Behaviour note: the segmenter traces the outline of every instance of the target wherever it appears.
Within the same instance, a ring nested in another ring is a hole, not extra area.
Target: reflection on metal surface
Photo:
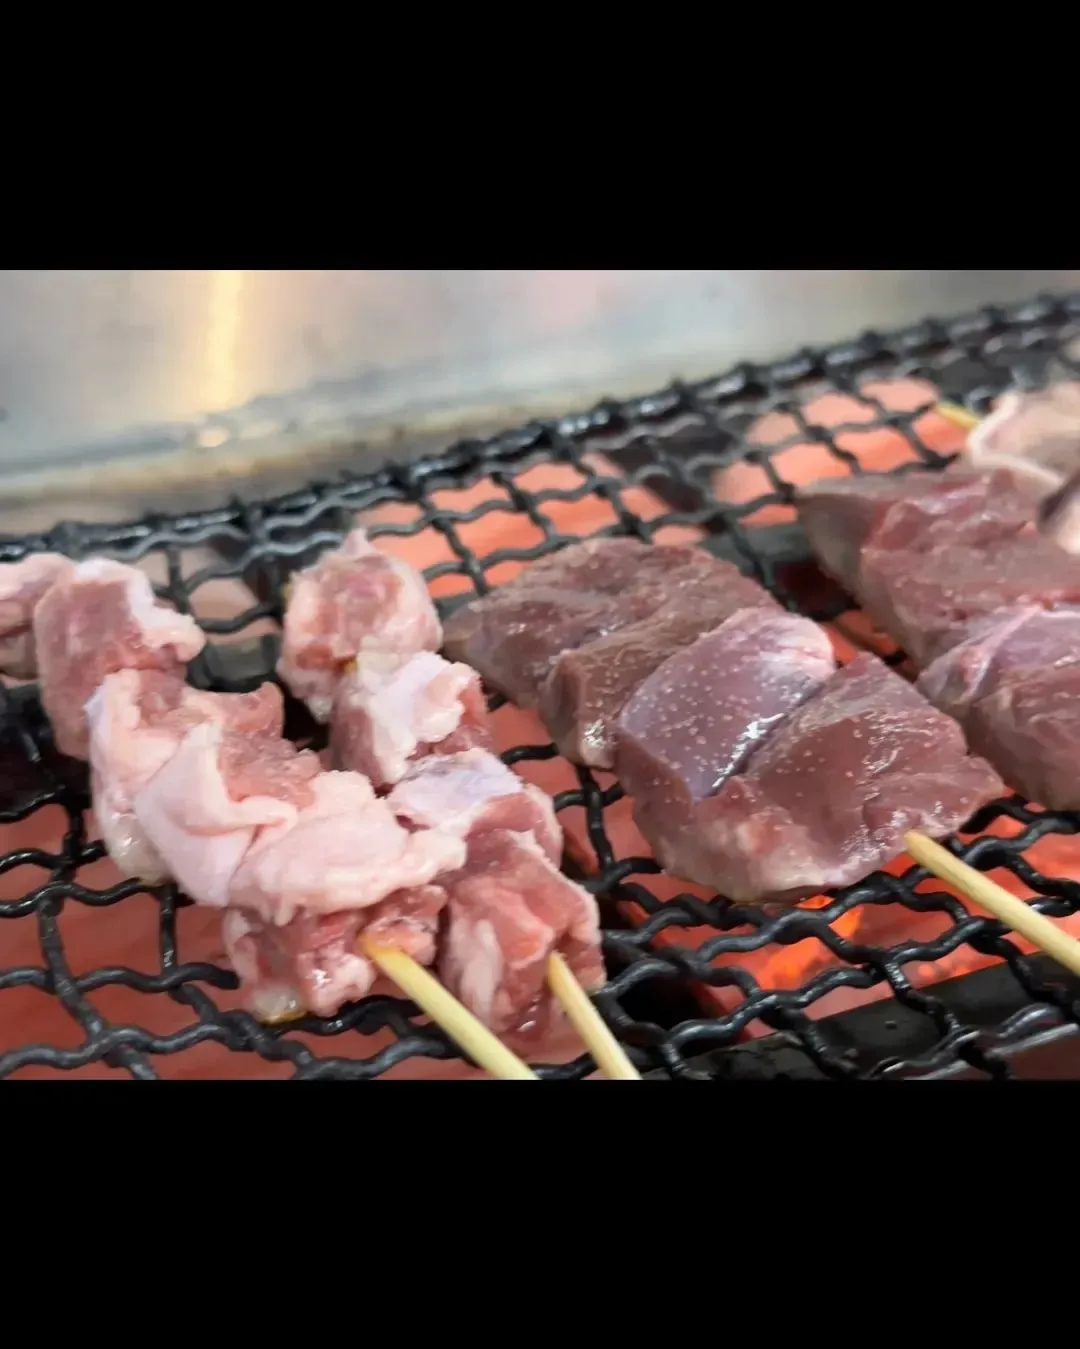
[[[206,355],[208,406],[224,409],[234,406],[239,396],[238,366],[240,353],[241,309],[246,273],[242,271],[215,271],[209,273]]]
[[[179,468],[245,445],[255,454],[304,456],[317,442],[360,435],[389,424],[453,424],[502,409],[573,407],[602,396],[655,388],[674,376],[704,376],[744,359],[767,359],[806,343],[828,343],[873,327],[891,327],[992,302],[1010,303],[1035,292],[1080,290],[1080,271],[247,271],[0,271],[0,488],[25,474],[168,454]]]

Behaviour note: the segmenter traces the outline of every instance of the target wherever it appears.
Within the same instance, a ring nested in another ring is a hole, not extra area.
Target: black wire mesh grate
[[[99,552],[146,567],[159,592],[195,617],[214,640],[192,670],[195,683],[220,689],[247,690],[272,675],[284,585],[290,573],[339,540],[358,517],[385,546],[425,540],[426,575],[444,609],[459,595],[489,589],[503,564],[533,560],[583,533],[630,533],[649,540],[696,530],[706,547],[743,565],[786,603],[898,661],[903,658],[853,623],[844,597],[822,585],[796,526],[775,516],[790,502],[794,464],[822,454],[835,471],[861,472],[877,467],[858,445],[887,432],[905,452],[892,471],[948,462],[923,434],[927,409],[941,395],[982,411],[1000,390],[1078,372],[1080,297],[1046,298],[798,355],[769,366],[742,366],[724,377],[502,434],[490,441],[460,443],[437,457],[319,483],[267,503],[105,526],[64,523],[46,534],[0,540],[0,561],[51,548],[79,558]],[[601,900],[610,977],[599,1003],[638,1066],[677,1076],[699,1075],[690,1058],[735,1043],[754,1022],[785,1035],[830,1077],[863,1075],[815,1017],[828,995],[886,990],[933,1025],[935,1063],[953,1057],[997,1078],[1010,1074],[1004,1049],[1047,1008],[1077,1022],[1080,1008],[1067,986],[1040,974],[994,921],[974,916],[942,890],[916,890],[926,873],[882,874],[828,897],[826,907],[771,913],[684,893],[660,899],[649,882],[660,870],[648,857],[624,855],[609,826],[621,789],[605,776],[574,769],[572,785],[555,796],[560,817],[581,819],[567,865]],[[409,1060],[454,1060],[458,1051],[400,998],[373,996],[332,1018],[267,1028],[228,1001],[236,980],[222,962],[186,958],[182,919],[192,906],[169,885],[150,890],[136,882],[94,885],[104,847],[89,835],[86,770],[57,754],[32,686],[0,689],[0,1029],[0,1078],[39,1067],[63,1072],[102,1064],[137,1079],[168,1076],[170,1060],[207,1043],[284,1066],[294,1078],[372,1079]],[[1015,796],[981,811],[961,855],[981,867],[1004,867],[1041,896],[1035,906],[1054,917],[1080,913],[1080,883],[1039,873],[1025,854],[1040,840],[1077,833],[1080,816],[1037,812]],[[906,969],[942,961],[964,948],[1005,960],[1029,1000],[989,1034],[979,1033]],[[65,929],[68,914],[100,915],[140,904],[131,928],[156,929],[156,969],[149,973],[123,961],[88,964]],[[71,1033],[40,1044],[11,1031],[4,997],[30,991],[62,1008]],[[794,987],[769,987],[755,974],[755,956],[816,942],[828,963]],[[942,932],[878,945],[860,937],[862,914],[890,907],[941,918]],[[505,761],[524,769],[557,758],[550,743],[530,743],[506,750]],[[571,1062],[536,1065],[542,1077],[580,1079],[593,1068],[583,1055]],[[317,732],[297,705],[289,703],[289,734],[318,746]],[[130,1015],[140,995],[171,1007],[172,1019]],[[896,380],[925,381],[924,397],[897,405]],[[825,423],[812,414],[830,395],[852,413]],[[509,542],[481,549],[480,536],[497,520]],[[723,994],[723,1003],[691,1001],[690,990],[705,986]],[[215,587],[228,589],[227,603],[204,603]],[[1012,822],[1011,837],[985,832],[1001,821]],[[39,884],[23,885],[23,868],[38,872]],[[638,925],[627,922],[627,904],[638,907]],[[771,417],[776,435],[760,434]]]

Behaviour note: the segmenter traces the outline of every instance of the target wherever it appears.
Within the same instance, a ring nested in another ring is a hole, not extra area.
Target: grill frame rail
[[[868,380],[913,377],[932,381],[941,395],[982,414],[1000,391],[1080,373],[1080,295],[1050,296],[799,353],[768,365],[744,364],[722,376],[508,431],[486,440],[461,441],[437,455],[320,482],[262,503],[229,502],[216,509],[107,525],[64,522],[44,533],[0,537],[0,562],[51,549],[79,559],[100,552],[127,562],[162,553],[168,577],[157,589],[188,613],[197,587],[216,577],[241,579],[255,602],[231,618],[199,621],[211,637],[237,634],[259,619],[280,619],[282,588],[290,573],[339,540],[358,514],[392,503],[419,509],[413,523],[371,525],[371,535],[440,532],[453,559],[428,569],[428,579],[457,572],[485,591],[485,572],[500,561],[536,558],[570,539],[553,531],[544,504],[595,495],[609,505],[616,521],[606,532],[652,538],[664,525],[699,525],[711,550],[739,562],[793,608],[784,569],[808,560],[798,528],[749,529],[740,521],[766,504],[790,501],[790,487],[771,463],[790,444],[815,442],[859,472],[858,456],[835,445],[838,433],[892,426],[912,444],[913,465],[949,462],[919,440],[916,422],[927,409],[893,412],[863,388]],[[579,786],[556,797],[557,810],[583,806],[600,870],[569,869],[600,899],[610,979],[598,1003],[639,1070],[670,1079],[1011,1077],[1056,1046],[1056,1075],[1080,1075],[1080,984],[1044,958],[1023,956],[995,920],[973,914],[944,893],[914,894],[926,874],[915,867],[902,878],[876,875],[831,897],[827,908],[774,914],[684,895],[661,902],[646,887],[655,862],[614,858],[604,832],[603,811],[621,796],[618,785],[604,789],[587,770],[576,770]],[[143,1081],[167,1074],[167,1058],[206,1040],[293,1067],[293,1079],[371,1080],[406,1058],[457,1059],[458,1050],[401,998],[369,997],[333,1018],[265,1028],[244,1012],[219,1008],[212,993],[236,987],[230,970],[184,962],[177,943],[176,913],[189,902],[170,885],[149,889],[134,881],[97,891],[78,882],[79,869],[103,856],[102,844],[86,838],[83,812],[90,806],[85,768],[57,756],[33,687],[0,689],[0,823],[12,824],[53,803],[67,811],[68,827],[60,852],[33,856],[50,879],[19,899],[0,900],[0,991],[30,986],[56,997],[84,1033],[80,1049],[28,1044],[0,1053],[0,1080],[34,1064],[64,1070],[101,1062]],[[154,895],[159,907],[160,970],[152,975],[119,965],[73,974],[58,922],[66,904],[108,907],[138,893]],[[1022,853],[1046,833],[1080,833],[1080,815],[1034,812],[1013,796],[984,809],[971,824],[975,833],[1003,814],[1023,826],[1019,837],[982,836],[957,852],[976,867],[1006,866],[1037,892],[1036,908],[1052,917],[1080,913],[1080,883],[1039,875]],[[434,505],[431,493],[469,486],[487,478],[505,490],[509,509],[543,530],[543,542],[477,558],[460,533],[491,506],[462,511]],[[859,904],[891,903],[949,914],[953,924],[938,940],[879,950],[837,935],[828,925]],[[716,956],[815,937],[842,960],[797,990],[763,990],[741,966],[712,964]],[[247,690],[272,674],[276,641],[266,636],[253,643],[210,646],[192,669],[201,687]],[[108,984],[171,998],[191,1011],[189,1025],[166,1036],[106,1020],[91,995]],[[964,942],[1005,963],[930,987],[914,987],[903,972],[906,962],[938,960]],[[772,491],[750,503],[734,504],[711,493],[712,474],[742,457],[764,469]],[[813,396],[829,391],[856,397],[877,419],[826,428],[809,423],[802,409]],[[34,915],[41,948],[41,965],[10,967],[3,958],[4,921]],[[814,1019],[813,1004],[833,988],[867,989],[885,981],[893,996],[836,1016]],[[575,469],[583,483],[575,490],[528,493],[515,480],[532,466],[553,461]],[[334,1054],[337,1037],[348,1030],[390,1029],[394,1043],[365,1059]],[[748,427],[769,410],[795,418],[793,436],[764,448],[743,438]],[[700,981],[734,988],[743,998],[726,1016],[705,1015],[688,990]],[[660,930],[702,925],[716,934],[702,947],[657,944]],[[667,509],[647,520],[626,507],[623,492],[645,484]],[[571,1063],[533,1065],[547,1079],[581,1079],[594,1069],[584,1054]],[[219,562],[186,575],[183,550],[211,547]],[[508,750],[506,763],[555,757],[550,744]],[[617,901],[638,902],[649,916],[643,926],[630,927]],[[314,730],[290,701],[288,732],[308,739]],[[851,605],[838,599],[808,614],[824,622]],[[741,1036],[751,1022],[763,1023],[773,1034],[747,1044]],[[28,859],[10,852],[0,858],[0,875]],[[617,473],[595,469],[597,452]]]

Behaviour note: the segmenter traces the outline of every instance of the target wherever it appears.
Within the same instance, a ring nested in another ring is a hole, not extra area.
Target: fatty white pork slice
[[[317,802],[315,784],[322,771],[318,756],[274,735],[252,735],[238,731],[219,720],[206,720],[188,730],[162,767],[131,794],[131,811],[147,842],[185,892],[198,903],[213,907],[228,905],[236,871],[261,831],[272,826],[284,829],[298,820],[303,809]],[[307,859],[312,868],[318,864],[318,855]]]
[[[447,755],[418,760],[385,799],[400,822],[413,829],[437,829],[467,840],[494,829],[503,829],[535,835],[541,850],[557,865],[562,854],[562,832],[549,796],[514,773],[494,754],[479,747]]]
[[[134,798],[173,757],[189,730],[205,722],[214,722],[239,735],[252,738],[280,738],[283,729],[284,707],[281,691],[269,681],[252,693],[236,694],[199,691],[178,677],[155,670],[127,669],[108,675],[86,704],[94,811],[109,855],[123,875],[157,885],[170,878],[170,869],[151,844],[134,810]]]
[[[254,911],[264,920],[282,927],[300,912],[328,914],[374,906],[396,891],[426,885],[442,873],[461,867],[467,850],[461,835],[442,829],[409,830],[399,823],[387,801],[376,796],[368,780],[358,773],[326,771],[304,785],[307,799],[287,818],[268,822],[233,874],[227,893],[229,905]]]
[[[462,836],[437,829],[406,829],[360,773],[324,771],[312,782],[312,799],[289,824],[263,829],[234,874],[222,928],[226,951],[241,982],[245,1003],[254,1015],[273,1022],[308,1012],[332,1017],[345,1002],[365,996],[378,974],[358,945],[362,934],[377,938],[427,965],[434,961],[439,920],[447,901],[447,891],[433,881],[444,873],[455,873],[465,864],[467,849]]]
[[[95,809],[110,854],[124,873],[154,883],[173,878],[196,903],[223,908],[223,939],[252,1011],[271,1020],[305,1010],[329,1016],[346,1000],[363,996],[376,974],[356,948],[361,932],[370,931],[427,964],[434,959],[438,918],[447,901],[446,891],[428,883],[438,873],[461,868],[467,849],[461,835],[405,828],[360,773],[323,771],[317,756],[283,739],[283,700],[279,688],[269,682],[251,694],[206,693],[158,671],[127,670],[108,676],[88,705]]]
[[[563,892],[570,927],[583,902],[587,909],[593,902],[557,872],[563,838],[550,799],[513,773],[495,755],[478,748],[416,761],[386,799],[379,799],[365,779],[353,772],[324,772],[314,784],[318,799],[289,826],[264,830],[234,875],[223,928],[226,950],[241,980],[246,1005],[256,1016],[276,1021],[307,1012],[332,1017],[345,1002],[365,996],[377,974],[358,946],[362,936],[381,939],[426,965],[435,961],[448,900],[465,924],[486,893],[469,907],[474,875],[485,872],[486,862],[474,851],[477,840],[505,827],[548,860],[547,870],[529,866],[529,885],[542,876],[546,892]],[[503,958],[489,943],[475,950],[472,1010],[485,1017],[493,1009],[479,989],[491,983],[474,972]],[[519,896],[517,918],[536,931],[526,900]],[[465,971],[467,943],[457,938],[455,971]],[[560,936],[555,925],[547,938],[549,951]],[[523,1020],[536,996],[533,989],[521,1010]]]
[[[392,669],[419,651],[436,651],[442,642],[442,627],[422,576],[402,561],[384,554],[371,544],[364,529],[353,530],[338,549],[323,554],[315,563],[293,576],[284,617],[279,675],[297,698],[305,702],[318,722],[330,720],[335,690],[353,661],[374,668]]]
[[[363,772],[379,790],[392,786],[402,779],[411,763],[432,754],[446,755],[476,747],[491,749],[492,741],[489,716],[479,674],[465,664],[449,662],[433,652],[421,651],[393,670],[359,664],[339,684],[333,703],[330,744],[334,767]]]
[[[56,579],[36,603],[32,623],[42,703],[52,725],[56,747],[64,754],[85,760],[89,753],[89,736],[85,706],[107,675],[126,669],[153,670],[183,678],[186,665],[204,648],[206,638],[193,619],[159,602],[146,575],[131,566],[98,557],[76,565]]]

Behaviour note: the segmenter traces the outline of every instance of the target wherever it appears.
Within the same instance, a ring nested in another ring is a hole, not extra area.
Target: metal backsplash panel
[[[0,495],[10,503],[65,493],[128,491],[141,466],[149,489],[165,494],[201,476],[243,476],[273,462],[301,479],[328,445],[346,446],[374,434],[371,455],[385,458],[388,430],[399,427],[396,453],[412,453],[411,439],[498,424],[524,411],[566,411],[603,396],[648,391],[675,376],[702,376],[744,359],[772,359],[806,342],[827,343],[867,328],[886,328],[996,302],[1012,302],[1039,291],[1080,290],[1080,271],[252,271],[0,271]]]

